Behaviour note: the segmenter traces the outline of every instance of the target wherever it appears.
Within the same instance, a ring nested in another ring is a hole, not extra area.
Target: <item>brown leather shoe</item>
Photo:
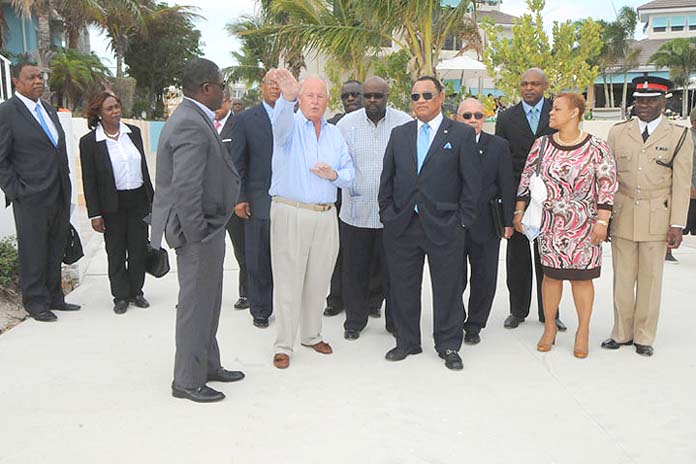
[[[333,352],[331,346],[327,343],[323,341],[321,341],[313,345],[307,345],[303,344],[301,345],[313,349],[317,352],[323,354],[332,354]]]
[[[273,358],[273,364],[276,368],[281,369],[285,369],[289,367],[289,356],[285,354],[280,353],[276,353]]]

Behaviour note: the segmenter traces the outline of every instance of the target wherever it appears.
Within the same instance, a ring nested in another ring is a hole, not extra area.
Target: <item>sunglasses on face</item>
[[[362,94],[358,92],[347,92],[341,94],[341,99],[348,99],[349,97],[356,98],[360,97]]]
[[[480,120],[483,119],[484,115],[482,112],[477,112],[473,113],[469,112],[466,112],[460,115],[466,120],[470,120],[473,116],[476,120]]]
[[[368,100],[373,99],[380,99],[384,98],[385,94],[383,93],[366,93],[362,95],[364,96],[363,97]]]
[[[433,92],[424,92],[422,93],[415,93],[411,94],[411,98],[413,102],[417,102],[420,98],[422,96],[424,100],[428,101],[432,99],[435,95]]]

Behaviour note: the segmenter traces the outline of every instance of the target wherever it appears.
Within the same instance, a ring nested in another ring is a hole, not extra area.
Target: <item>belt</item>
[[[309,210],[319,212],[324,212],[332,209],[334,205],[329,203],[315,204],[309,204],[287,199],[279,196],[274,196],[271,201],[275,202],[280,203],[295,207]]]
[[[646,190],[637,189],[633,191],[629,191],[626,189],[619,189],[618,193],[633,200],[641,200],[662,199],[666,196],[671,195],[671,189],[658,189],[652,190],[644,189]]]

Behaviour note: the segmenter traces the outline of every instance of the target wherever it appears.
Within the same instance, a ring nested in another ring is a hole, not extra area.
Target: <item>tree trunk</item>
[[[682,118],[688,118],[689,104],[688,98],[689,96],[688,83],[688,79],[687,82],[684,87],[682,98]]]
[[[606,108],[610,107],[609,102],[609,89],[607,81],[607,77],[606,73],[603,73],[603,84],[605,101],[604,106]]]
[[[50,31],[49,12],[40,12],[37,17],[38,27],[38,49],[40,54],[45,57],[47,53],[51,48],[51,36]],[[44,66],[48,66],[48,63],[39,63]]]
[[[623,117],[626,118],[626,114],[627,92],[627,71],[625,70],[623,75],[623,79],[622,98],[621,108]]]
[[[614,85],[613,82],[613,74],[612,77],[610,84],[610,100],[611,102],[610,107],[615,107]]]

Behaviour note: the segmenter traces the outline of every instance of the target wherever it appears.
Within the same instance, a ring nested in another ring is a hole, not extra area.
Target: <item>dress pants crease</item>
[[[472,240],[470,231],[467,231],[463,275],[464,273],[464,290],[467,286],[467,267],[471,268],[469,287],[468,314],[464,325],[466,332],[479,333],[480,329],[485,328],[488,320],[494,299],[497,285],[498,263],[500,239],[495,237],[483,243],[477,243]]]
[[[273,311],[273,279],[271,266],[270,243],[270,219],[259,219],[252,216],[245,222],[245,255],[248,278],[248,294],[251,316],[256,319],[268,319]]]
[[[226,228],[233,246],[234,255],[239,267],[238,293],[240,297],[247,297],[248,295],[247,287],[248,283],[247,269],[245,253],[245,220],[233,213],[228,222]]]

